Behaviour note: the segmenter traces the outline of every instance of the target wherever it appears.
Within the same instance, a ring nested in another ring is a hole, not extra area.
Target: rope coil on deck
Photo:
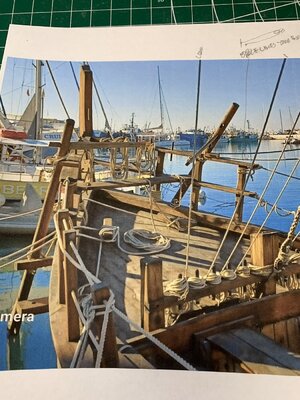
[[[84,326],[71,363],[71,367],[78,367],[84,355],[85,350],[84,347],[87,343],[88,336],[90,337],[97,351],[96,367],[100,367],[103,352],[109,314],[111,310],[141,333],[172,358],[186,369],[195,371],[196,369],[173,351],[137,324],[132,321],[114,305],[114,295],[110,290],[110,297],[108,301],[103,303],[106,305],[103,313],[103,306],[91,306],[89,295],[85,301],[85,314],[91,318],[87,319],[81,310],[81,307],[73,290],[71,294],[80,318]],[[71,240],[70,245],[77,260],[74,260],[64,248],[62,239],[59,227],[57,214],[55,214],[54,219],[57,234],[59,247],[62,252],[76,268],[84,273],[90,285],[83,285],[86,287],[91,286],[95,283],[101,283],[100,279],[93,275],[86,267],[75,245]],[[100,313],[104,315],[103,323],[101,331],[101,335],[99,344],[90,329],[90,325],[93,318]],[[81,291],[85,290],[82,286]]]

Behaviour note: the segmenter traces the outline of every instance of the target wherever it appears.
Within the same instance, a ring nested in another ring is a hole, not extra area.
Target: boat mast
[[[279,110],[280,118],[281,128],[281,132],[284,133],[283,127],[282,114],[280,108]]]
[[[41,105],[42,103],[42,84],[41,79],[42,81],[42,76],[41,72],[42,64],[41,60],[36,60],[36,78],[35,83],[36,103],[36,124],[35,135],[35,139],[41,139],[42,115]]]
[[[164,116],[163,111],[162,94],[162,90],[160,78],[160,73],[159,66],[157,66],[158,73],[158,77],[159,93],[160,106],[161,124],[161,133],[165,132],[164,131]]]

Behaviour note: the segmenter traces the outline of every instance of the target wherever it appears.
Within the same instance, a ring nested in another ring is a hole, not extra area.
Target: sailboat
[[[56,150],[50,147],[55,147],[54,139],[48,131],[48,141],[44,140],[42,129],[43,123],[43,98],[41,76],[42,61],[36,60],[35,92],[16,126],[9,121],[3,113],[0,114],[0,125],[3,127],[0,130],[0,151],[1,155],[0,170],[0,193],[7,200],[21,201],[26,185],[30,184],[39,197],[43,199],[45,195],[52,172],[52,167],[46,165],[47,158],[55,154]],[[61,133],[58,138],[56,134],[56,141],[61,138]]]
[[[155,142],[157,146],[164,147],[190,147],[189,141],[183,139],[173,131],[173,129],[164,95],[160,77],[160,70],[158,65],[157,68],[158,82],[160,117],[160,124],[155,127],[149,127],[144,129],[142,134],[138,135],[139,140],[149,140]],[[165,130],[165,112],[166,112],[170,127],[171,131],[169,134]]]
[[[53,171],[53,166],[47,162],[57,151],[56,147],[60,146],[58,142],[43,140],[42,133],[42,105],[43,97],[42,93],[41,72],[42,62],[38,60],[36,63],[35,92],[19,121],[14,126],[2,112],[0,115],[0,152],[1,156],[0,163],[0,194],[1,198],[0,217],[0,232],[28,234],[33,232],[37,222],[38,214],[42,206],[42,200],[44,199]]]

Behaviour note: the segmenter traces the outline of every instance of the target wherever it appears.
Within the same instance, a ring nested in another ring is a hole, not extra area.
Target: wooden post
[[[48,231],[49,225],[51,218],[54,204],[55,204],[57,193],[59,186],[59,182],[61,171],[63,167],[63,161],[58,161],[56,165],[50,182],[45,196],[43,209],[42,209],[34,236],[33,243],[45,237]],[[74,120],[68,119],[66,122],[62,143],[58,156],[59,157],[64,157],[68,152],[71,137],[74,126]],[[39,258],[41,250],[36,250],[31,256],[31,258]],[[33,249],[37,246],[33,245]]]
[[[59,304],[64,304],[66,303],[65,290],[65,275],[64,268],[65,270],[64,260],[64,256],[59,247],[58,249],[58,255],[59,271],[58,286],[59,300]],[[68,210],[58,210],[57,214],[58,218],[58,227],[61,237],[63,237],[64,226],[63,223],[63,219],[67,219],[69,218],[69,214]]]
[[[78,313],[71,294],[73,290],[77,293],[78,285],[78,278],[77,269],[65,255],[64,258],[64,271],[65,293],[66,310],[67,314],[67,319],[68,339],[70,342],[79,340],[80,334],[79,318]],[[76,260],[74,253],[71,246],[72,241],[75,245],[76,237],[76,230],[70,230],[68,231],[64,231],[63,235],[64,241],[64,247],[66,251],[70,256]]]
[[[36,270],[25,270],[23,274],[17,297],[11,314],[13,316],[12,317],[8,324],[8,329],[9,333],[13,335],[17,335],[19,332],[21,324],[21,321],[15,321],[13,317],[17,314],[20,314],[20,310],[18,306],[19,301],[27,300],[29,295],[34,276],[35,276]]]
[[[91,137],[93,130],[92,102],[92,90],[93,76],[89,66],[87,65],[82,65],[80,72],[80,94],[79,103],[80,101],[79,109],[79,113],[80,137]]]
[[[219,126],[210,139],[193,155],[189,157],[185,165],[187,166],[191,164],[194,160],[198,160],[202,162],[201,170],[205,160],[201,160],[201,156],[209,155],[212,151],[218,142],[223,133],[235,114],[239,106],[237,103],[233,103],[225,115]],[[188,189],[192,181],[185,181],[182,186],[177,192],[174,196],[171,203],[177,206],[179,201],[180,196],[183,197]],[[195,198],[194,200],[194,204],[191,205],[195,211]],[[193,171],[191,170],[189,173],[192,177]],[[197,191],[195,191],[195,197],[197,197]],[[193,172],[195,173],[197,174],[197,169]],[[200,172],[200,166],[197,167],[199,168],[198,172]],[[198,190],[198,198],[199,196],[199,188]]]
[[[157,329],[165,327],[164,309],[160,307],[160,306],[164,299],[162,272],[162,261],[157,257],[148,257],[141,259],[140,265],[141,269],[141,323],[142,327],[150,332]]]
[[[202,173],[202,172],[204,161],[200,160],[197,160],[195,163],[194,168],[192,173],[195,180],[201,181]],[[195,211],[199,210],[198,209],[199,195],[200,191],[200,186],[194,186],[192,189],[192,209]]]
[[[256,266],[260,266],[273,265],[276,258],[278,254],[278,235],[274,232],[261,232],[255,240],[256,234],[251,234],[251,242],[255,241],[252,246],[251,255],[251,260],[252,264]],[[260,284],[259,283],[257,290],[259,296],[262,292],[265,295],[276,294],[276,280],[272,277],[265,282]]]
[[[113,317],[111,312],[109,316],[106,333],[101,366],[107,368],[113,368],[118,367],[119,361],[118,356],[117,345],[114,322]],[[103,305],[109,299],[110,295],[109,289],[105,287],[103,283],[92,285],[91,290],[92,298],[94,305]],[[102,315],[97,315],[91,325],[91,329],[93,333],[99,342],[101,335],[102,326],[104,317],[102,313]],[[94,358],[96,362],[97,355],[94,348]]]
[[[244,195],[240,201],[241,195],[236,193],[235,208],[239,202],[239,205],[236,210],[234,217],[234,222],[238,223],[242,222],[243,213],[244,197]],[[238,167],[237,187],[237,190],[241,191],[243,190],[245,185],[246,179],[247,168],[243,167]]]
[[[157,159],[156,169],[155,172],[155,176],[162,176],[163,174],[164,165],[165,153],[158,150]],[[155,191],[160,191],[160,184],[157,184],[153,186]]]
[[[75,121],[71,119],[67,119],[64,127],[64,131],[63,132],[61,145],[58,152],[57,157],[58,158],[65,157],[68,153],[74,127]]]
[[[44,205],[39,217],[39,219],[33,240],[33,243],[45,237],[47,234],[56,198],[59,185],[59,179],[61,171],[63,167],[63,161],[58,161],[56,165],[44,199]],[[15,302],[12,312],[12,322],[18,310],[18,305],[19,301],[27,300],[31,289],[33,279],[36,271],[32,270],[30,271],[25,271],[23,275],[21,283]],[[74,126],[74,120],[68,119],[66,122],[61,146],[57,157],[63,157],[68,153],[70,141]],[[21,321],[17,322],[14,321],[8,325],[9,334],[18,334],[21,325]],[[29,258],[37,259],[40,258],[41,249],[34,251]],[[31,250],[33,250],[42,243],[41,242],[37,245],[33,245]]]

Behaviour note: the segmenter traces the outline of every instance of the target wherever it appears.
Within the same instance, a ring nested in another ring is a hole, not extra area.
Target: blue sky
[[[158,91],[157,64],[160,68],[161,81],[173,128],[189,129],[195,125],[196,86],[198,61],[181,61],[147,62],[139,61],[137,62],[115,62],[91,63],[91,68],[109,119],[115,129],[119,129],[130,120],[131,113],[135,113],[135,121],[141,128],[150,121],[152,126],[158,125],[160,120]],[[202,61],[200,109],[198,126],[213,128],[218,125],[222,117],[232,102],[240,103],[240,108],[233,121],[233,125],[238,128],[244,128],[245,116],[254,129],[260,131],[272,97],[282,60],[250,60],[248,65],[248,60],[228,60],[224,61]],[[32,94],[34,79],[32,60],[8,59],[2,89],[2,97],[8,113],[21,114],[29,100],[27,89]],[[291,128],[290,113],[295,119],[300,107],[300,88],[299,59],[288,59],[286,65],[268,128],[272,130],[280,130],[279,110],[281,110],[284,129]],[[70,116],[78,123],[78,93],[69,63],[60,61],[50,63]],[[65,113],[59,101],[46,66],[43,69],[43,79],[45,94],[44,116],[65,119]],[[94,96],[94,129],[104,129],[104,120],[96,96]],[[72,63],[78,76],[80,63]],[[170,126],[165,115],[167,129]]]

